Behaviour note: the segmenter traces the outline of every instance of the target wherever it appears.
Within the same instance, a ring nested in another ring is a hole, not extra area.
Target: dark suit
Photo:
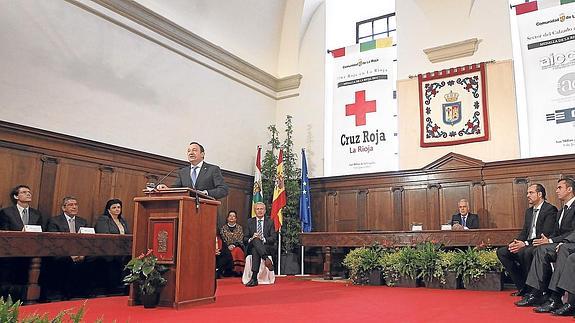
[[[192,183],[191,176],[191,166],[189,166],[179,169],[177,173],[178,176],[172,185],[172,187],[189,187],[200,191],[204,190],[208,191],[208,195],[216,199],[220,199],[228,195],[228,187],[224,180],[219,167],[214,165],[203,162],[203,164],[196,180],[195,187]]]
[[[42,270],[42,276],[41,280],[43,292],[54,292],[61,293],[64,298],[71,298],[81,296],[85,296],[88,291],[90,282],[85,278],[88,277],[89,268],[85,261],[78,262],[74,262],[71,257],[55,257],[46,263],[46,270]],[[52,217],[48,220],[47,229],[48,232],[57,232],[70,233],[68,222],[64,214]],[[87,221],[79,216],[75,216],[75,225],[76,233],[82,227],[88,227]]]
[[[259,271],[261,259],[273,254],[275,244],[277,239],[277,233],[274,226],[273,220],[269,217],[265,216],[263,226],[263,235],[266,240],[264,244],[261,239],[253,239],[250,243],[249,241],[257,231],[257,217],[248,218],[246,229],[244,233],[244,244],[246,247],[246,255],[252,255],[252,272],[258,273]]]
[[[479,227],[479,222],[478,215],[476,214],[468,213],[467,215],[465,228],[466,227],[469,229],[478,229]],[[452,226],[456,220],[459,224],[463,225],[462,221],[462,217],[460,213],[459,213],[452,216],[452,221],[451,219],[450,223]]]
[[[24,225],[22,221],[21,215],[16,205],[11,206],[0,210],[0,230],[13,231],[22,231]],[[29,222],[28,220],[28,225],[42,225],[42,217],[39,211],[30,207],[28,209]]]
[[[106,215],[101,215],[97,220],[95,227],[95,233],[116,234],[120,234],[120,230],[114,221],[110,216]],[[122,224],[124,228],[125,234],[130,234],[131,232],[125,219],[121,215],[119,218],[120,223]]]
[[[123,256],[106,256],[102,257],[89,257],[88,262],[91,262],[89,270],[92,274],[94,283],[92,288],[104,287],[106,294],[113,294],[124,293],[125,289],[123,286],[122,280],[124,275],[124,266],[129,262],[129,257]],[[112,218],[112,217],[105,213],[98,218],[95,227],[95,232],[99,234],[120,234],[120,230]],[[124,228],[124,234],[130,234],[131,232],[125,219],[120,215],[119,220]]]
[[[48,232],[71,232],[69,227],[68,222],[64,214],[52,217],[48,220],[47,229]],[[81,227],[88,227],[87,221],[83,218],[76,216],[75,219],[75,228],[77,233]]]
[[[551,277],[553,273],[551,266],[551,263],[558,259],[558,255],[555,250],[559,242],[572,242],[566,239],[572,239],[575,243],[575,234],[572,233],[575,229],[575,202],[570,205],[563,215],[561,225],[559,225],[559,220],[563,211],[559,210],[556,216],[555,229],[553,236],[550,239],[554,242],[536,247],[534,254],[534,258],[532,262],[526,282],[528,285],[540,291],[546,291],[550,287],[554,289],[555,286],[550,286]]]
[[[25,287],[28,281],[28,272],[30,265],[30,258],[22,257],[10,257],[8,258],[0,258],[0,296],[7,297],[10,293],[15,302],[17,299],[24,300],[25,296]],[[24,226],[20,213],[16,205],[14,205],[0,210],[0,230],[11,231],[22,231]],[[28,214],[29,218],[28,225],[42,225],[42,216],[38,210],[28,207]]]
[[[528,238],[533,224],[533,206],[525,210],[524,225],[516,240],[523,241],[527,241],[528,245],[521,249],[516,254],[509,251],[507,246],[501,247],[497,250],[497,255],[499,259],[515,284],[520,291],[525,287],[525,283],[533,258],[535,248],[532,244],[533,240]],[[557,208],[550,203],[544,202],[539,209],[535,226],[535,237],[538,238],[543,234],[548,237],[553,234],[556,220]]]

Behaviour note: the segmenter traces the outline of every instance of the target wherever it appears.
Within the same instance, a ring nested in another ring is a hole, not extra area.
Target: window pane
[[[397,44],[397,32],[395,31],[393,31],[389,33],[389,37],[392,37],[393,39],[393,44]]]
[[[374,32],[375,34],[380,33],[387,31],[387,19],[380,19],[375,21],[374,22]]]
[[[395,15],[393,16],[392,16],[388,18],[389,22],[389,29],[392,30],[396,29],[396,19]]]
[[[359,38],[360,38],[371,35],[372,34],[371,23],[369,22],[367,23],[366,23],[359,25]]]

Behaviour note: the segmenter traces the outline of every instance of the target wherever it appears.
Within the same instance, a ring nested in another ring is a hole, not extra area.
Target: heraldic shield
[[[446,124],[452,125],[452,126],[460,122],[462,118],[461,107],[461,103],[462,102],[459,101],[455,102],[451,102],[442,104],[443,110],[443,122]]]

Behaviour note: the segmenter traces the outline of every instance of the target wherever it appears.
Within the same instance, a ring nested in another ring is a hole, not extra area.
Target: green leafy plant
[[[138,287],[141,295],[154,295],[159,289],[167,284],[167,280],[162,275],[169,270],[167,267],[159,264],[157,264],[157,258],[150,249],[144,254],[132,259],[124,268],[130,272],[123,280],[125,285],[129,285],[135,283]]]
[[[439,255],[439,262],[436,264],[432,275],[434,279],[438,280],[443,286],[446,282],[445,274],[448,272],[452,272],[456,273],[457,271],[456,265],[457,265],[457,252],[451,252],[441,251]]]
[[[75,312],[71,309],[65,310],[60,312],[53,318],[49,318],[47,312],[41,315],[36,313],[31,314],[18,320],[19,312],[19,308],[21,305],[21,301],[13,302],[9,295],[5,301],[3,297],[0,297],[0,322],[7,323],[15,323],[19,322],[26,323],[50,323],[73,322],[75,323],[80,322],[85,314],[85,308],[86,302],[84,302],[80,308]],[[102,319],[99,319],[95,322],[102,322]]]
[[[284,253],[296,251],[300,244],[300,240],[299,235],[301,231],[301,225],[299,219],[299,202],[301,169],[297,167],[297,158],[293,148],[293,130],[292,117],[287,115],[285,123],[285,132],[286,136],[284,141],[281,145],[278,138],[279,134],[275,125],[267,126],[271,137],[268,143],[269,147],[265,154],[262,164],[262,183],[264,194],[264,199],[266,203],[269,215],[271,210],[277,167],[277,160],[276,153],[280,148],[283,150],[284,184],[287,199],[286,206],[282,209],[283,221],[281,230],[282,238],[282,252]]]
[[[416,258],[415,264],[417,268],[417,278],[420,278],[426,281],[428,281],[435,277],[434,275],[440,265],[441,258],[441,254],[445,252],[441,250],[441,245],[433,242],[424,242],[417,245],[415,249],[416,253]]]
[[[406,277],[413,279],[417,278],[419,266],[418,265],[418,253],[416,249],[412,247],[402,247],[398,252],[399,256],[398,257],[398,271],[401,276]]]
[[[380,259],[385,253],[385,249],[377,244],[375,244],[370,247],[363,247],[352,250],[345,256],[343,263],[344,266],[349,269],[350,278],[354,284],[367,284],[369,272],[373,270],[382,270],[383,268]]]
[[[502,271],[503,267],[497,257],[495,250],[483,249],[475,248],[469,248],[464,251],[459,250],[456,256],[455,265],[456,271],[466,284],[473,280],[477,280],[484,276],[486,272],[495,271]]]
[[[399,264],[401,255],[400,255],[398,250],[389,250],[379,258],[379,265],[382,269],[385,277],[385,282],[387,286],[394,286],[398,281],[400,277],[400,266]]]

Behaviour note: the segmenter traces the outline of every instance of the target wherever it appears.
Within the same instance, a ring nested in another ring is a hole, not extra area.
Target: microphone
[[[175,171],[179,169],[181,167],[178,167],[173,169],[160,179],[161,180],[157,183],[155,187],[156,187],[163,183],[164,180]]]

